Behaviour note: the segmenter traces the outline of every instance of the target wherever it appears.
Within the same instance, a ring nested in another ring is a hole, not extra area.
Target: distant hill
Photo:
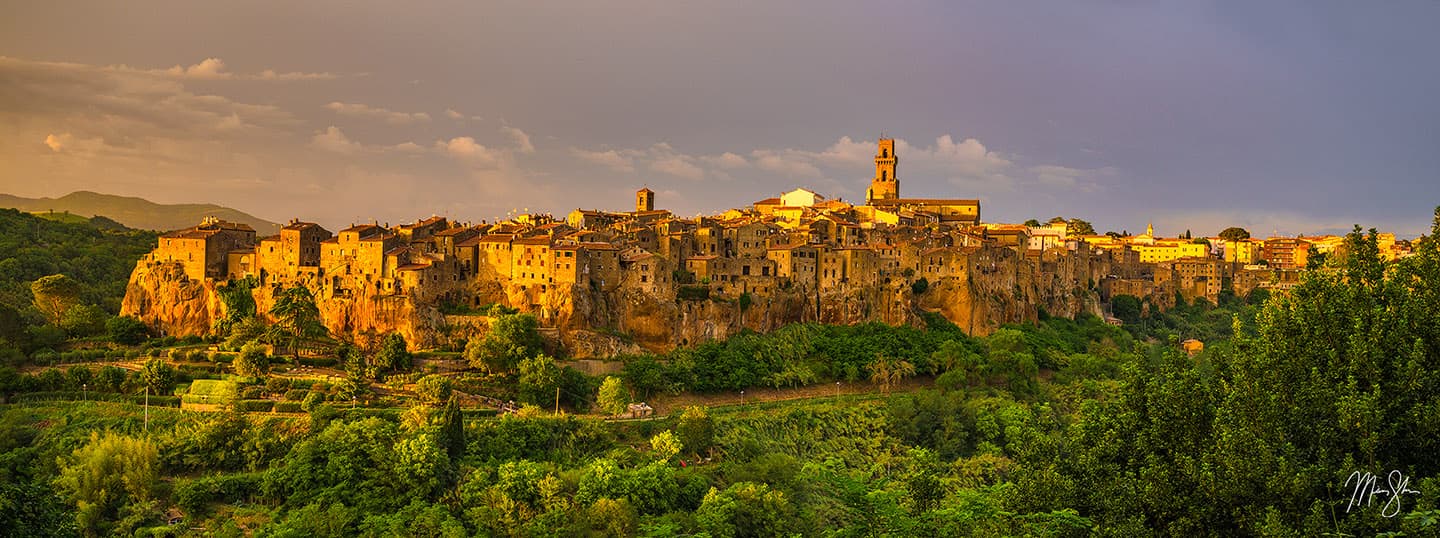
[[[237,210],[212,204],[158,204],[141,198],[110,195],[86,191],[78,191],[58,198],[25,198],[0,193],[0,208],[13,208],[23,211],[37,213],[45,212],[68,213],[84,217],[103,216],[130,228],[161,231],[168,231],[190,227],[199,223],[203,217],[212,216],[229,221],[247,224],[252,227],[262,236],[276,232],[278,224],[261,219]]]

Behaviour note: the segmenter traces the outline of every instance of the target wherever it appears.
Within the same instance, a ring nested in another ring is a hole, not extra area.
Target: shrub
[[[257,412],[268,412],[274,409],[275,402],[268,400],[256,400],[246,399],[237,403],[237,409],[242,411]]]
[[[284,399],[288,401],[301,401],[308,395],[309,391],[302,389],[294,389],[287,391],[284,395]]]
[[[298,402],[286,401],[281,402],[274,403],[274,411],[280,413],[297,413],[302,411],[302,404]]]

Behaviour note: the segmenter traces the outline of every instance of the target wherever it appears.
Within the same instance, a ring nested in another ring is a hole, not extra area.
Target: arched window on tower
[[[888,171],[882,169],[881,174],[881,178],[880,176],[881,181],[887,181]]]
[[[887,158],[889,157],[888,153],[888,149],[882,149],[882,153],[881,157],[883,158]]]

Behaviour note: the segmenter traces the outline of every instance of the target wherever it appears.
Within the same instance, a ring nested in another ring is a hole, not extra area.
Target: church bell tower
[[[878,200],[894,199],[899,197],[899,186],[896,174],[898,159],[895,153],[894,139],[888,138],[880,138],[878,142],[878,150],[875,158],[876,172],[871,185],[867,192],[867,202]]]

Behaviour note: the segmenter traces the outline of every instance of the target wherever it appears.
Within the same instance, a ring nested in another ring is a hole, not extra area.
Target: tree
[[[142,321],[130,316],[116,316],[106,321],[106,331],[111,341],[118,344],[129,345],[138,345],[148,337],[149,329]]]
[[[1067,236],[1090,235],[1095,235],[1096,231],[1090,222],[1077,218],[1073,218],[1067,222]]]
[[[1230,227],[1225,229],[1218,234],[1219,237],[1227,241],[1236,242],[1248,240],[1251,236],[1250,232],[1243,228],[1237,227]]]
[[[144,363],[140,372],[140,380],[144,387],[148,389],[151,395],[168,395],[172,390],[174,383],[175,369],[160,358],[152,358]]]
[[[53,274],[36,279],[31,285],[34,306],[44,315],[50,323],[57,326],[61,325],[65,313],[73,307],[79,304],[82,288],[80,283],[62,274]]]
[[[1033,218],[1026,220],[1023,224],[1028,227],[1040,227],[1041,223],[1036,219]]]
[[[695,512],[695,518],[701,529],[717,537],[786,536],[793,511],[783,492],[772,489],[767,484],[751,482],[737,482],[722,491],[712,488],[704,497],[700,506]]]
[[[938,349],[931,356],[932,364],[936,365],[939,370],[947,374],[953,373],[968,386],[976,383],[982,378],[983,361],[981,356],[960,340],[949,340],[942,343]]]
[[[92,432],[88,443],[74,451],[64,463],[55,485],[77,504],[77,521],[87,534],[104,534],[116,519],[133,511],[143,514],[153,499],[153,491],[158,481],[158,447],[150,441],[117,434]]]
[[[629,402],[629,396],[621,380],[617,377],[607,376],[601,385],[598,392],[597,403],[602,410],[612,415],[618,415],[627,411]]]
[[[714,421],[704,406],[689,406],[684,409],[676,426],[675,431],[686,450],[691,453],[697,455],[709,450],[714,445]]]
[[[1133,324],[1139,322],[1142,310],[1142,303],[1140,298],[1130,295],[1121,294],[1115,295],[1112,299],[1112,314],[1126,324]]]
[[[458,467],[459,461],[464,455],[466,448],[465,427],[462,413],[456,398],[452,395],[448,397],[445,405],[440,412],[438,442],[447,454],[452,464],[452,468]]]
[[[415,390],[418,397],[424,402],[428,404],[437,404],[449,400],[453,391],[452,382],[448,377],[433,374],[423,377],[417,381]]]
[[[923,277],[913,282],[911,286],[912,292],[916,295],[922,295],[929,289],[929,281]]]
[[[882,391],[888,394],[892,386],[906,378],[914,376],[916,372],[915,366],[911,362],[879,353],[871,365],[871,381],[882,386]]]
[[[69,308],[62,317],[60,325],[71,337],[86,337],[98,335],[105,331],[108,314],[98,306],[78,304]]]
[[[270,359],[264,347],[257,343],[252,342],[242,347],[238,356],[232,361],[231,365],[236,375],[248,377],[262,377],[268,373],[270,368]]]
[[[269,312],[275,319],[275,323],[267,330],[267,338],[273,344],[289,350],[294,354],[301,342],[323,338],[329,335],[321,320],[320,314],[311,291],[301,284],[287,289],[277,296],[274,305]]]
[[[397,371],[407,370],[412,367],[413,358],[408,349],[407,343],[402,335],[398,333],[391,333],[385,337],[378,352],[374,355],[371,362],[375,371],[379,373],[387,373]]]
[[[491,373],[502,373],[511,370],[522,360],[534,356],[543,350],[543,341],[538,331],[538,321],[531,314],[511,314],[500,316],[494,320],[485,336],[468,342],[465,351],[465,356],[474,367],[482,368]]]
[[[552,402],[561,376],[560,369],[550,357],[541,354],[530,358],[522,359],[518,366],[518,393],[522,401],[539,405],[546,406]]]
[[[681,452],[683,448],[683,445],[679,438],[670,430],[666,430],[653,436],[650,441],[651,448],[655,453],[656,458],[661,461],[668,461]]]

